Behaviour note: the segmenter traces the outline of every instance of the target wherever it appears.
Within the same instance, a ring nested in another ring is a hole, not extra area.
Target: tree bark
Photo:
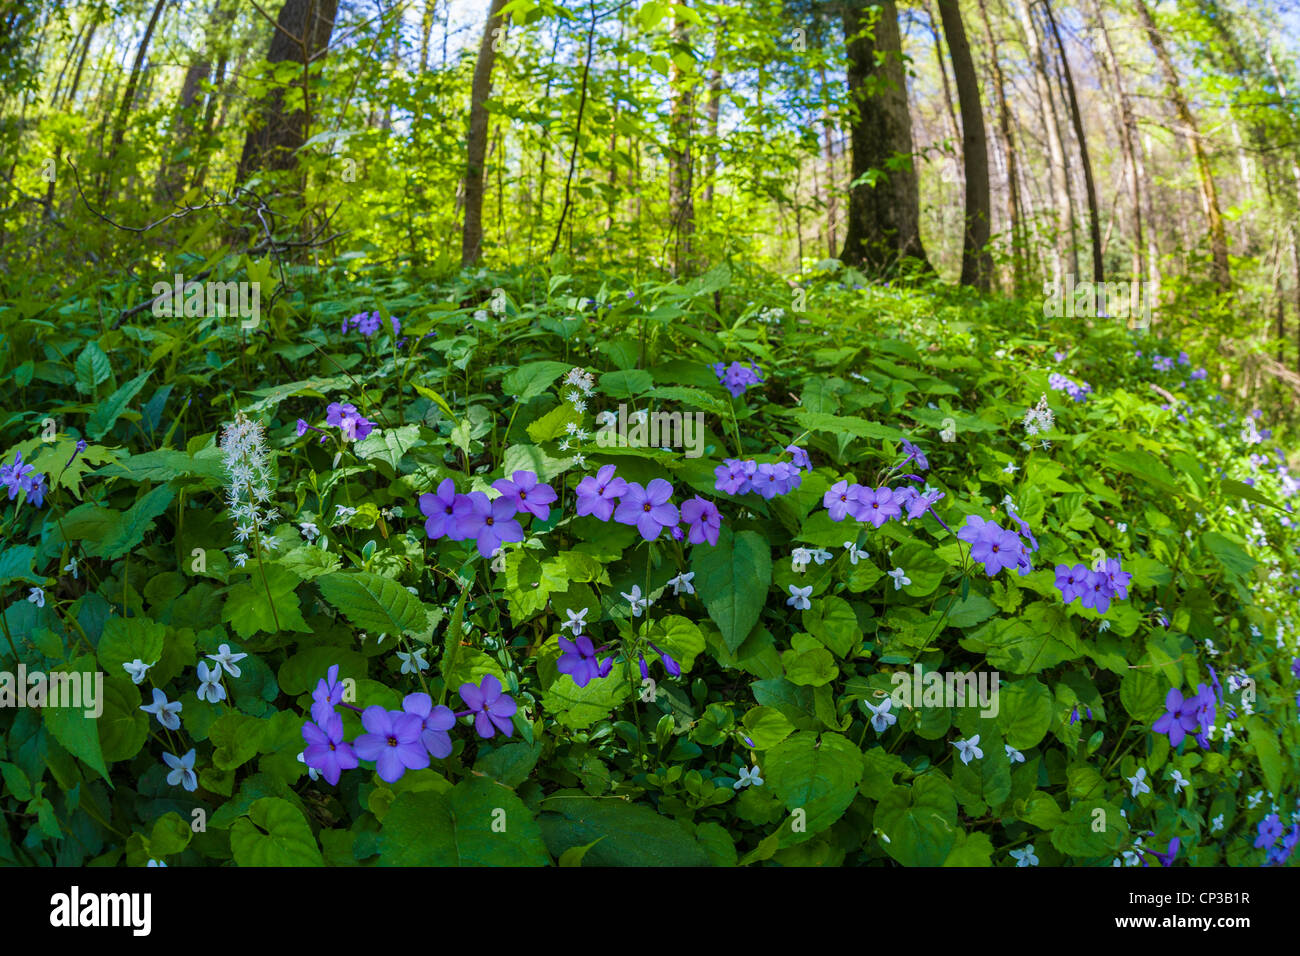
[[[311,122],[310,104],[303,80],[299,79],[291,85],[303,90],[305,108],[285,111],[284,92],[278,85],[255,109],[255,116],[260,114],[262,122],[247,133],[237,172],[237,180],[242,182],[258,170],[286,170],[294,168],[296,152],[308,138]],[[273,30],[267,59],[269,63],[297,62],[306,74],[312,63],[327,49],[333,30],[338,0],[285,0]]]
[[[1215,181],[1198,127],[1180,87],[1177,74],[1152,15],[1144,0],[1134,0],[1134,4],[1154,51],[1177,116],[1184,129],[1192,150],[1201,191],[1202,210],[1206,219],[1212,262],[1212,277],[1218,286],[1225,291],[1232,288],[1225,228],[1219,204]]]
[[[462,267],[472,265],[481,258],[483,237],[482,210],[484,195],[484,170],[488,138],[489,117],[486,104],[491,92],[492,72],[495,59],[494,38],[502,23],[501,11],[507,0],[491,0],[480,44],[472,82],[464,184],[464,219],[462,233]]]
[[[989,242],[991,234],[991,203],[987,143],[977,79],[957,0],[936,0],[952,63],[962,122],[963,163],[965,176],[964,226],[961,283],[985,291],[990,288],[993,269]]]
[[[891,274],[907,259],[915,259],[925,271],[932,272],[921,239],[918,182],[914,163],[910,113],[908,103],[895,0],[845,0],[842,15],[848,62],[846,70],[850,109],[851,181],[848,206],[847,232],[840,257],[846,264],[862,266],[876,275]],[[870,10],[880,11],[873,26]]]
[[[1092,249],[1093,271],[1093,282],[1100,283],[1104,281],[1101,235],[1095,184],[1075,88],[1065,48],[1048,0],[1042,0],[1046,20],[1054,38],[1061,64],[1073,126],[1079,146],[1086,196],[1089,212],[1089,230]]]
[[[678,56],[690,54],[690,30],[685,20],[677,15],[672,26],[671,43],[674,54],[670,82],[673,98],[669,135],[669,206],[672,218],[670,229],[674,237],[673,275],[684,275],[692,270],[695,217],[693,194],[693,152],[694,98],[691,71],[682,67],[677,60]]]
[[[1033,73],[1039,100],[1039,112],[1048,145],[1051,168],[1052,195],[1055,208],[1055,223],[1057,256],[1056,269],[1058,280],[1063,273],[1077,274],[1077,254],[1074,244],[1074,212],[1069,187],[1065,156],[1053,96],[1040,41],[1028,4],[1030,0],[1008,0],[1015,6],[1020,19],[1026,50],[1033,65]]]
[[[1011,235],[1012,287],[1017,291],[1022,288],[1024,280],[1024,257],[1027,238],[1022,234],[1023,226],[1020,207],[1018,158],[1015,134],[1006,94],[1005,78],[1000,65],[998,47],[988,13],[986,0],[978,0],[979,7],[989,58],[997,107],[998,123],[1006,157],[1007,175],[1007,216]]]

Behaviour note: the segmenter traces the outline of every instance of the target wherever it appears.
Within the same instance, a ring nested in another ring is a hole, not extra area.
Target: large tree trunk
[[[285,170],[294,168],[296,152],[308,138],[311,122],[310,103],[303,80],[299,79],[292,84],[303,92],[305,109],[285,110],[284,91],[277,86],[255,109],[260,123],[247,134],[237,170],[237,180],[242,182],[257,170]],[[285,0],[273,31],[267,59],[270,63],[295,62],[301,65],[305,74],[313,61],[327,49],[333,30],[338,0]]]
[[[1065,48],[1048,0],[1043,0],[1044,13],[1055,42],[1061,63],[1073,126],[1079,147],[1089,213],[1089,228],[1093,265],[1093,281],[1100,284],[1104,279],[1100,225],[1095,185],[1081,116],[1074,84]]]
[[[1035,84],[1038,93],[1040,116],[1048,145],[1051,168],[1051,183],[1056,219],[1055,224],[1057,255],[1056,269],[1058,281],[1064,273],[1077,274],[1077,254],[1074,243],[1074,213],[1069,186],[1065,156],[1053,96],[1040,41],[1028,4],[1028,0],[1010,0],[1019,15],[1026,49],[1032,64]]]
[[[979,7],[990,64],[997,106],[998,124],[1006,157],[1007,191],[1007,216],[1011,237],[1012,289],[1017,291],[1021,290],[1024,280],[1024,258],[1026,239],[1022,234],[1022,221],[1020,208],[1018,158],[1015,134],[1006,94],[1005,78],[1000,65],[998,47],[988,13],[986,0],[978,0]]]
[[[1153,17],[1144,0],[1134,0],[1135,7],[1141,19],[1158,62],[1177,116],[1184,129],[1192,150],[1201,190],[1202,209],[1206,219],[1212,260],[1212,277],[1221,289],[1228,290],[1231,286],[1231,281],[1225,228],[1218,200],[1217,190],[1207,155],[1198,127],[1180,87],[1178,76]]]
[[[480,44],[472,82],[464,186],[464,218],[462,234],[462,267],[468,266],[481,259],[483,238],[482,209],[485,189],[484,179],[489,120],[486,104],[491,92],[492,72],[495,60],[495,39],[502,22],[501,11],[507,0],[491,0]]]
[[[977,79],[957,0],[937,0],[944,32],[952,61],[962,122],[963,163],[965,176],[964,228],[961,283],[985,291],[989,290],[993,269],[989,242],[991,234],[991,200],[986,137]]]
[[[839,258],[850,265],[860,265],[877,274],[891,273],[905,259],[917,259],[927,271],[932,271],[921,240],[918,183],[913,157],[911,127],[895,0],[846,0],[843,9],[843,26],[848,56],[847,79],[850,106],[851,184],[848,207],[847,235]],[[869,10],[876,8],[880,14],[873,27]],[[898,169],[889,165],[904,160]],[[869,173],[876,178],[873,182],[866,181]]]

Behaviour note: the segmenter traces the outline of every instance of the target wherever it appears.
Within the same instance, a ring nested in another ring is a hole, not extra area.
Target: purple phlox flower
[[[1029,540],[1030,546],[1030,552],[1035,554],[1040,547],[1028,524],[1018,515],[1014,509],[1009,507],[1007,510],[1009,515],[1018,525],[1020,534]]]
[[[590,681],[598,676],[600,667],[592,641],[586,635],[580,635],[572,640],[561,636],[557,639],[562,652],[557,663],[557,668],[561,674],[569,674],[578,687],[585,687]]]
[[[319,680],[317,686],[312,695],[313,703],[311,710],[311,715],[314,722],[322,727],[326,725],[329,717],[335,714],[334,707],[343,701],[344,685],[338,681],[339,665],[331,665],[327,672],[327,677]]]
[[[635,482],[629,483],[627,489],[614,513],[614,520],[620,523],[634,525],[644,540],[655,540],[664,529],[676,526],[680,518],[678,508],[670,500],[673,490],[672,485],[664,479],[655,478],[645,487]]]
[[[855,517],[865,523],[870,523],[877,529],[890,519],[900,517],[902,509],[890,488],[883,486],[873,489],[863,487],[859,494],[859,503]]]
[[[372,705],[362,712],[362,723],[367,733],[360,735],[352,745],[357,758],[375,761],[377,773],[384,782],[393,783],[400,779],[408,769],[415,770],[427,768],[430,764],[429,753],[422,740],[423,722],[420,716],[402,711],[390,711],[379,705]]]
[[[1077,723],[1079,718],[1077,705],[1072,709],[1069,721],[1070,725]]]
[[[1215,670],[1212,665],[1206,664],[1210,673],[1212,685],[1221,706],[1224,702],[1223,690],[1218,678]]]
[[[1171,867],[1180,847],[1180,838],[1176,837],[1170,841],[1167,851],[1163,854],[1152,850],[1143,850],[1143,852],[1159,861],[1162,867]],[[1144,862],[1144,866],[1149,865]]]
[[[808,471],[810,474],[813,469],[806,450],[796,445],[792,444],[785,447],[785,451],[791,454],[792,458],[792,464],[799,469]]]
[[[332,427],[339,427],[347,440],[365,439],[373,429],[374,424],[358,413],[356,407],[348,403],[330,403],[327,407],[327,413],[326,424]]]
[[[420,510],[426,516],[425,529],[428,538],[435,539],[450,535],[454,530],[454,509],[457,497],[453,480],[449,478],[442,481],[435,492],[421,494],[418,499]]]
[[[498,729],[507,737],[512,735],[513,724],[510,719],[517,711],[517,703],[510,697],[502,693],[502,686],[498,678],[491,674],[483,676],[480,686],[464,682],[458,692],[471,713],[475,714],[475,728],[480,737],[491,738]]]
[[[1152,731],[1168,735],[1170,747],[1177,748],[1186,735],[1197,728],[1198,722],[1193,709],[1187,706],[1188,702],[1178,688],[1171,688],[1166,697],[1165,712],[1152,725]]]
[[[737,361],[733,361],[730,366],[724,367],[720,362],[711,367],[721,383],[733,397],[738,397],[745,392],[748,387],[765,381],[761,376],[761,369],[752,363],[748,366],[743,366]]]
[[[0,483],[9,489],[8,499],[12,500],[20,491],[25,491],[30,485],[31,480],[30,476],[34,470],[33,466],[23,463],[22,451],[18,451],[13,465],[0,465]]]
[[[752,477],[756,474],[757,464],[754,460],[725,459],[723,465],[715,467],[715,473],[716,479],[715,490],[725,494],[740,495],[744,494],[752,489]]]
[[[1122,600],[1126,600],[1128,596],[1128,587],[1132,578],[1132,574],[1121,570],[1121,562],[1119,558],[1107,558],[1104,570],[1111,588],[1115,595]]]
[[[623,479],[615,476],[616,465],[609,464],[600,468],[595,476],[585,476],[576,487],[576,513],[580,516],[591,515],[602,521],[609,521],[613,514],[618,500],[627,490],[627,482]]]
[[[537,475],[531,471],[516,470],[510,479],[499,479],[493,483],[492,487],[510,500],[518,512],[528,512],[538,519],[544,521],[549,517],[551,503],[557,500],[557,494],[549,484],[539,483]]]
[[[800,470],[788,462],[758,464],[752,482],[753,490],[757,491],[763,498],[769,500],[788,493],[802,481]]]
[[[980,519],[976,516],[968,516],[966,525],[958,532],[958,537],[971,544],[971,558],[984,564],[986,575],[993,578],[1001,569],[1016,567],[1020,560],[1021,544],[1019,536],[1014,532],[1002,528],[992,521]]]
[[[1104,615],[1109,609],[1114,593],[1109,576],[1103,571],[1088,571],[1088,578],[1082,589],[1080,603],[1085,608],[1091,608]]]
[[[1177,359],[1177,363],[1182,366],[1190,365],[1190,359],[1188,355],[1185,351],[1180,351]]]
[[[658,654],[664,665],[666,671],[672,676],[677,677],[681,675],[681,669],[679,664],[665,651],[652,642],[648,645]]]
[[[515,518],[516,508],[512,500],[504,496],[489,500],[485,493],[476,491],[460,497],[454,507],[454,525],[461,540],[475,540],[480,555],[485,558],[493,558],[503,543],[519,543],[525,537],[522,528]]]
[[[303,761],[306,766],[318,770],[331,785],[337,785],[343,770],[356,768],[359,764],[358,757],[352,745],[345,742],[342,717],[336,713],[331,712],[323,724],[307,723],[302,728],[302,735],[307,745],[303,753]]]
[[[1300,656],[1293,659],[1291,666],[1291,671],[1294,677],[1300,678]]]
[[[823,496],[823,504],[833,521],[842,521],[847,514],[856,517],[861,504],[861,494],[864,489],[859,484],[841,480],[833,485]]]
[[[452,753],[452,743],[448,731],[454,727],[456,718],[454,712],[445,705],[434,705],[431,697],[427,694],[418,692],[406,696],[403,701],[403,712],[420,718],[421,724],[420,740],[430,755],[443,760]]]
[[[1271,847],[1282,836],[1283,830],[1279,815],[1275,813],[1267,816],[1258,823],[1257,837],[1254,843],[1254,848],[1264,848]]]
[[[916,462],[918,468],[923,471],[929,469],[929,465],[928,460],[922,450],[906,439],[902,439],[902,447],[907,456],[900,465],[900,468],[912,461]]]
[[[696,495],[681,505],[681,518],[689,527],[688,541],[692,544],[700,544],[706,542],[710,545],[716,545],[720,534],[721,518],[720,512],[714,504]]]

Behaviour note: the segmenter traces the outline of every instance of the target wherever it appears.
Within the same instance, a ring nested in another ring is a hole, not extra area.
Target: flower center
[[[391,747],[396,747],[398,744],[396,737],[390,734],[387,738],[387,745]]]
[[[485,520],[485,524],[489,526],[493,525],[494,521],[493,516],[488,516]]]

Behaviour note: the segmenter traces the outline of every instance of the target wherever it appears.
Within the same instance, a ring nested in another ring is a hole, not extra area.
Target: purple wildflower
[[[426,517],[425,529],[427,537],[434,540],[446,536],[450,537],[455,529],[454,509],[457,497],[453,480],[449,478],[441,482],[436,492],[420,494],[418,501],[421,511]]]
[[[692,544],[700,544],[706,542],[710,545],[716,545],[720,534],[721,516],[715,505],[697,495],[681,505],[681,520],[689,525],[688,541]]]
[[[507,737],[511,736],[513,725],[510,719],[517,711],[517,703],[510,697],[502,693],[502,684],[493,674],[486,674],[478,686],[468,682],[461,685],[459,693],[471,713],[475,714],[475,728],[480,737],[491,738],[498,729]]]
[[[386,782],[393,783],[402,777],[407,769],[415,770],[427,768],[430,764],[429,753],[422,740],[423,722],[419,715],[398,711],[389,711],[380,705],[372,705],[362,712],[362,723],[367,733],[360,735],[352,745],[357,758],[375,761],[377,774]]]
[[[306,766],[318,770],[331,785],[337,785],[343,770],[356,768],[359,762],[353,746],[345,742],[342,717],[331,711],[324,724],[308,723],[302,727],[302,735],[307,745],[303,753],[303,760]]]
[[[614,514],[614,520],[622,524],[635,525],[644,540],[655,540],[664,529],[674,527],[680,519],[678,508],[670,500],[673,490],[672,485],[664,479],[655,478],[646,487],[631,481]]]
[[[514,503],[504,495],[490,501],[485,493],[476,491],[460,497],[454,507],[454,525],[460,540],[475,540],[480,555],[485,558],[493,558],[503,543],[523,541],[524,537],[523,529],[515,518],[516,510]]]
[[[515,470],[511,479],[499,479],[491,486],[512,502],[518,512],[528,512],[538,519],[544,521],[549,517],[551,503],[557,500],[557,494],[549,484],[539,483],[537,475],[531,471]]]
[[[403,712],[420,718],[421,724],[420,741],[431,756],[444,760],[453,750],[450,735],[446,732],[454,727],[456,718],[454,712],[444,705],[434,705],[430,696],[423,693],[412,693],[403,699]]]
[[[580,516],[591,515],[602,521],[609,521],[613,514],[619,498],[626,493],[628,484],[624,479],[615,477],[615,465],[609,464],[599,469],[596,476],[585,476],[576,488],[577,503],[575,512]]]

